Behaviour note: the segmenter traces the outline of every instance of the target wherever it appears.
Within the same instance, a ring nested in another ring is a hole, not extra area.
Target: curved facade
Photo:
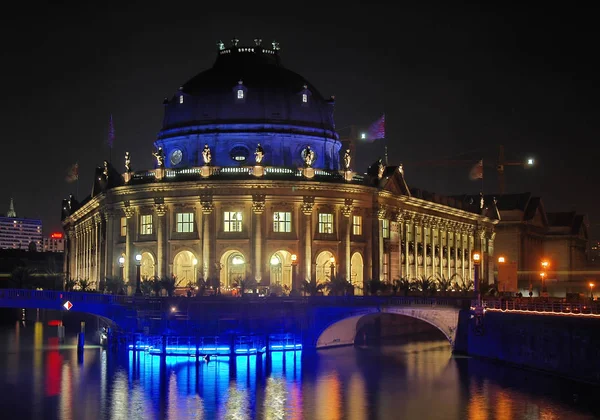
[[[347,278],[355,287],[355,293],[361,293],[366,281],[441,275],[448,278],[456,274],[467,280],[474,276],[470,255],[474,249],[483,251],[482,276],[490,278],[487,261],[493,253],[494,226],[498,221],[494,203],[480,205],[429,195],[408,188],[402,168],[374,165],[364,177],[339,168],[339,142],[333,126],[333,101],[324,100],[315,88],[300,76],[281,67],[276,50],[234,47],[220,50],[214,67],[189,80],[165,106],[165,122],[155,144],[165,151],[165,166],[143,171],[119,173],[111,167],[97,169],[92,195],[79,204],[74,197],[63,201],[63,223],[68,240],[65,270],[71,278],[85,278],[96,282],[105,277],[120,277],[134,282],[136,275],[135,255],[141,255],[141,277],[174,277],[183,284],[198,278],[218,278],[225,289],[250,277],[265,286],[280,284],[284,290],[293,290],[302,279],[313,279],[325,283],[333,273]],[[303,164],[302,152],[310,144],[316,155],[312,165]],[[246,148],[249,156],[244,160],[232,160],[232,148]],[[214,157],[208,165],[202,161],[202,149],[207,143]],[[254,152],[259,141],[265,152],[263,161],[255,162]],[[243,84],[246,103],[236,103],[238,87]],[[174,149],[181,149],[181,162],[169,162]],[[268,114],[274,109],[280,109],[279,119]],[[303,95],[308,95],[309,106],[304,106]],[[123,257],[123,268],[118,262]]]

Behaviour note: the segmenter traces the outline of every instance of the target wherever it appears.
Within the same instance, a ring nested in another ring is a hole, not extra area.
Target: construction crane
[[[502,196],[505,192],[505,183],[504,172],[506,166],[513,166],[530,167],[535,164],[535,160],[530,157],[523,161],[506,161],[504,153],[504,145],[499,145],[499,151],[497,167],[498,180],[499,192]]]

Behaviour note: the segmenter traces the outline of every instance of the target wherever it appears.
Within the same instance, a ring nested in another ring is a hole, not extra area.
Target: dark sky
[[[5,212],[12,196],[19,215],[42,218],[46,233],[60,228],[60,200],[76,189],[64,181],[68,166],[77,161],[80,165],[79,197],[90,193],[93,168],[109,155],[106,143],[109,115],[113,115],[116,133],[113,161],[120,170],[125,149],[131,151],[134,168],[152,166],[151,148],[162,121],[162,100],[195,74],[211,66],[216,57],[216,41],[222,39],[228,46],[234,35],[249,46],[255,37],[280,41],[283,64],[310,80],[325,96],[336,95],[336,126],[368,125],[385,112],[390,163],[403,163],[408,184],[442,194],[477,193],[481,184],[468,180],[470,164],[428,167],[418,162],[448,159],[485,159],[484,193],[498,192],[495,164],[500,143],[505,146],[507,160],[520,160],[533,155],[539,164],[531,169],[508,167],[506,173],[507,193],[528,191],[541,195],[548,211],[576,210],[588,214],[594,235],[600,234],[600,198],[597,187],[600,128],[598,68],[598,28],[595,11],[540,8],[442,8],[407,9],[373,2],[360,6],[347,2],[326,6],[329,2],[311,3],[195,2],[190,4],[163,2],[153,8],[150,2],[131,5],[80,2],[14,9],[0,18],[2,69],[2,160],[0,167],[0,212]],[[376,158],[384,143],[373,143],[360,168]]]

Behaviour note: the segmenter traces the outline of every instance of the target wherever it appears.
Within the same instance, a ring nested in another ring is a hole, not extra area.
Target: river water
[[[65,344],[58,345],[55,328],[40,322],[17,322],[0,327],[0,416],[4,419],[295,419],[370,419],[468,419],[472,420],[511,419],[586,419],[600,416],[599,389],[550,376],[465,357],[452,357],[448,342],[419,334],[420,338],[392,345],[330,349],[309,357],[298,352],[273,353],[270,360],[265,356],[238,356],[234,363],[226,358],[197,363],[185,357],[168,357],[162,364],[160,357],[140,353],[134,360],[132,352],[114,353],[92,345],[87,346],[82,354],[77,352],[75,335],[68,335]]]

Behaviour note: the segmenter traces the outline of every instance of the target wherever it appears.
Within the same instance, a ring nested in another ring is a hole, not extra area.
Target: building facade
[[[13,200],[11,199],[9,210],[5,216],[0,216],[0,249],[20,249],[27,250],[32,242],[35,245],[36,251],[42,251],[42,221],[38,219],[19,218],[15,212]]]
[[[305,79],[281,66],[277,43],[268,49],[260,46],[240,47],[236,41],[228,48],[221,44],[215,65],[183,85],[171,99],[165,101],[165,118],[155,146],[156,168],[134,172],[127,154],[124,174],[107,165],[97,169],[92,194],[80,203],[74,196],[63,201],[63,223],[67,240],[65,270],[71,278],[85,278],[96,282],[105,277],[123,277],[131,282],[136,277],[137,265],[135,256],[139,255],[141,277],[174,277],[185,284],[198,278],[219,278],[223,288],[231,287],[249,277],[264,285],[278,284],[288,290],[296,288],[300,280],[313,279],[324,283],[333,274],[345,277],[359,294],[368,279],[388,280],[434,276],[473,278],[474,267],[470,257],[474,249],[485,254],[480,274],[488,282],[493,274],[489,267],[494,247],[494,227],[498,220],[494,203],[467,203],[452,199],[416,193],[407,186],[402,167],[375,162],[364,176],[354,173],[347,154],[340,159],[341,145],[333,124],[333,98],[326,99]]]
[[[573,212],[547,212],[541,198],[528,193],[506,194],[497,197],[497,206],[501,219],[496,228],[496,254],[504,256],[509,261],[517,262],[519,288],[525,290],[530,288],[539,289],[541,285],[540,273],[542,269],[541,263],[544,259],[550,263],[547,275],[547,285],[551,292],[560,295],[570,292],[584,291],[587,284],[589,263],[588,248],[589,244],[587,219],[584,215]]]
[[[64,252],[65,248],[65,241],[64,234],[59,232],[54,232],[47,237],[43,238],[43,252]]]

